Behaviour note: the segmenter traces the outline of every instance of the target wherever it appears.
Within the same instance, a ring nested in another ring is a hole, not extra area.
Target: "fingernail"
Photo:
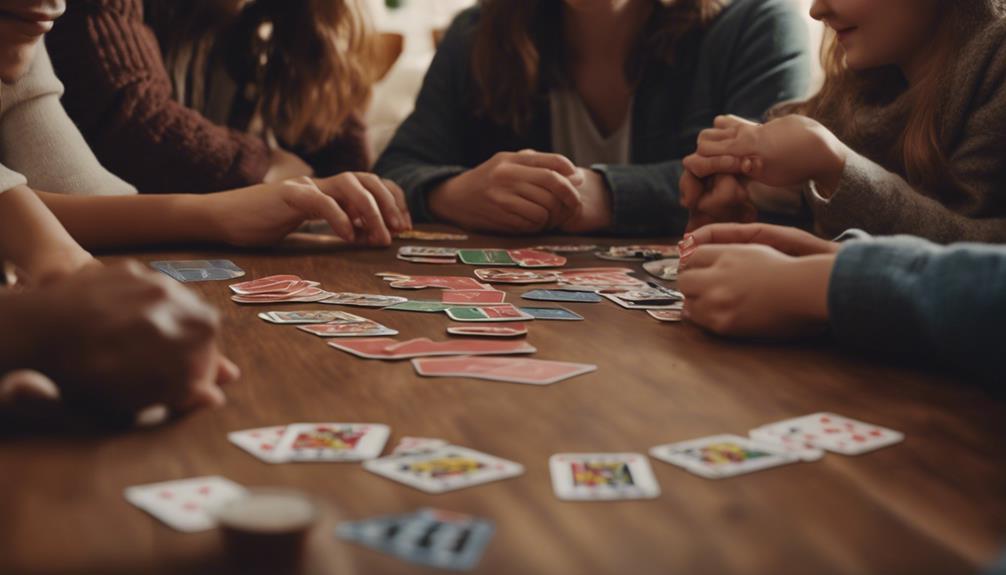
[[[693,246],[695,242],[694,236],[691,234],[687,234],[682,241],[681,240],[678,244],[679,251],[687,250]]]

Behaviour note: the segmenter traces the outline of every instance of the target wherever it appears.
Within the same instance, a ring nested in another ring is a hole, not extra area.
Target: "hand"
[[[293,178],[314,175],[313,169],[298,156],[281,148],[273,148],[270,153],[270,165],[263,179],[263,183],[274,183]]]
[[[37,357],[27,359],[24,365],[43,374],[58,385],[61,396],[71,404],[80,404],[100,411],[130,415],[153,404],[164,404],[177,411],[224,404],[225,398],[219,385],[237,379],[238,368],[219,352],[216,341],[219,326],[218,313],[180,284],[135,262],[106,268],[93,266],[54,284],[17,295],[25,301],[21,309],[30,320],[24,328],[24,336],[36,342]]]
[[[581,207],[566,222],[559,226],[564,233],[583,234],[606,229],[612,225],[611,193],[603,176],[599,173],[589,169],[578,168],[583,182],[579,189],[582,200]]]
[[[739,174],[768,185],[780,187],[796,186],[813,179],[820,189],[832,190],[836,188],[841,177],[849,150],[843,143],[819,122],[801,115],[789,115],[761,125],[731,116],[717,116],[713,127],[700,133],[696,153],[685,158],[684,167],[700,179],[716,173]]]
[[[832,254],[795,258],[764,245],[750,244],[746,245],[704,245],[694,251],[685,270],[680,272],[677,288],[685,295],[684,314],[689,320],[714,333],[726,336],[768,339],[790,338],[820,333],[826,326],[828,319],[827,297],[831,271],[836,257]]]
[[[269,245],[276,243],[309,219],[325,219],[336,234],[347,241],[359,241],[372,245],[388,245],[392,241],[385,217],[392,221],[391,229],[398,231],[409,229],[411,225],[403,194],[397,185],[380,179],[373,175],[346,172],[326,179],[314,180],[305,177],[274,184],[263,184],[242,189],[212,194],[196,198],[205,210],[210,228],[217,231],[215,239],[238,246],[252,246]]]
[[[738,178],[732,175],[717,174],[708,179],[708,185],[686,169],[679,183],[682,205],[689,209],[689,221],[686,227],[686,232],[694,230],[708,224],[719,222],[754,222],[757,218],[757,210],[751,199],[747,189]]]
[[[753,224],[733,224],[726,223],[705,226],[687,235],[678,245],[681,258],[679,270],[684,270],[689,265],[688,261],[695,250],[702,246],[722,244],[757,244],[770,247],[789,256],[802,256],[837,253],[840,247],[838,243],[825,240],[797,228],[757,223]]]
[[[471,230],[508,233],[533,234],[556,228],[566,223],[584,207],[579,188],[583,183],[583,174],[564,156],[525,150],[517,153],[501,152],[475,168],[442,183],[428,195],[429,208],[435,217]]]

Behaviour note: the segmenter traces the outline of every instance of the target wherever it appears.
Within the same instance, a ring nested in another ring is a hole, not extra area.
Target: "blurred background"
[[[376,158],[388,143],[398,125],[411,111],[425,72],[433,57],[437,40],[450,23],[456,13],[475,4],[478,0],[367,0],[376,30],[381,34],[381,56],[386,72],[374,88],[373,99],[367,114],[372,157]],[[816,87],[822,75],[816,57],[823,26],[809,18],[808,12],[813,0],[792,0],[806,18],[815,66],[812,72]]]

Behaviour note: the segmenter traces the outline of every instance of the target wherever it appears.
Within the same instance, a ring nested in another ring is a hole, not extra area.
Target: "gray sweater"
[[[941,144],[950,173],[948,183],[908,182],[899,158],[891,158],[889,153],[904,124],[907,108],[905,98],[899,97],[886,106],[861,108],[856,119],[860,128],[854,140],[842,136],[841,124],[849,118],[820,119],[858,153],[849,158],[838,189],[829,199],[821,198],[809,185],[805,197],[813,213],[818,232],[825,236],[833,236],[847,228],[858,227],[872,234],[911,234],[942,243],[961,241],[1006,242],[1006,21],[997,16],[1002,4],[988,0],[954,0],[984,5],[972,40],[954,60],[954,66],[946,71],[939,105],[942,116]]]

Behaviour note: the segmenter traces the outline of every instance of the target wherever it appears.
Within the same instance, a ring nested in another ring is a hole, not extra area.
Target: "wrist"
[[[827,199],[831,197],[838,188],[845,170],[848,153],[846,146],[840,141],[829,133],[823,140],[822,162],[821,167],[813,178],[818,194]]]
[[[455,199],[462,188],[465,184],[463,178],[468,172],[455,176],[441,182],[428,192],[426,199],[429,211],[435,219],[445,222],[454,223],[454,219],[451,216],[452,206],[457,205]]]
[[[789,285],[796,286],[797,290],[793,297],[787,298],[791,306],[790,313],[806,321],[823,325],[829,322],[828,295],[831,275],[835,260],[835,254],[821,254],[817,255],[793,258],[790,264],[793,270],[792,279]]]
[[[613,225],[612,194],[602,173],[589,169],[581,169],[584,181],[580,188],[582,203],[582,208],[579,215],[575,216],[565,231],[577,233],[595,232],[608,229]]]
[[[177,231],[178,239],[189,242],[230,243],[226,223],[228,214],[226,208],[222,206],[229,192],[218,192],[204,195],[194,194],[181,194],[174,196],[173,209],[169,211],[173,216],[173,226]]]

